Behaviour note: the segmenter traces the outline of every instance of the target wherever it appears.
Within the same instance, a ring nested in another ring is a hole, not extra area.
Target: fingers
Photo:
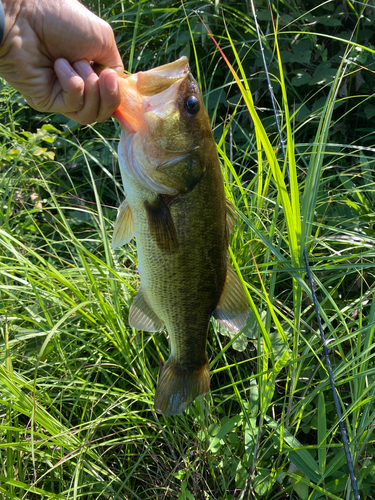
[[[84,86],[83,97],[83,102],[81,108],[76,110],[77,116],[74,121],[86,124],[95,122],[97,117],[99,101],[100,96],[98,82],[99,78],[86,60],[81,60],[73,63],[73,68],[81,78],[83,81]]]
[[[96,121],[101,122],[107,120],[114,112],[118,108],[120,104],[121,98],[118,82],[118,77],[114,70],[106,69],[101,72],[99,79],[100,104]]]
[[[66,112],[72,112],[79,111],[84,106],[84,96],[85,82],[77,72],[76,73],[66,59],[56,59],[54,66],[54,70],[59,81],[55,83],[55,87],[60,87],[59,91],[53,103],[51,111],[63,113]]]
[[[86,60],[75,61],[72,66],[64,59],[58,59],[55,63],[55,71],[61,86],[61,91],[55,100],[52,111],[59,112],[71,118],[79,123],[86,124],[98,121],[104,121],[111,116],[120,103],[120,96],[116,74],[113,70],[109,69],[104,70],[99,77],[93,70],[91,66]]]

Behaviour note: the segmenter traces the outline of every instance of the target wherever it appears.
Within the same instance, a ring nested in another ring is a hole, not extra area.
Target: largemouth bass
[[[175,415],[183,411],[197,396],[209,392],[210,378],[206,346],[207,336],[211,314],[230,332],[237,332],[245,326],[249,312],[247,300],[241,283],[228,261],[228,245],[231,220],[225,196],[221,169],[209,120],[198,85],[190,71],[187,58],[183,57],[174,62],[151,70],[119,79],[122,101],[114,115],[123,127],[118,153],[126,199],[119,209],[112,241],[113,248],[120,247],[136,237],[139,273],[141,280],[140,288],[130,308],[129,323],[134,328],[152,332],[159,331],[165,326],[169,335],[170,355],[162,370],[155,396],[155,411],[168,415]]]

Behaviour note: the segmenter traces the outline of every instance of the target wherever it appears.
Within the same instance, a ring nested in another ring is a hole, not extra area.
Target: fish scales
[[[126,198],[119,211],[114,230],[113,247],[118,247],[136,237],[139,270],[141,285],[129,312],[129,323],[134,327],[148,331],[158,331],[165,325],[169,335],[170,355],[161,373],[155,396],[155,409],[169,416],[181,413],[196,397],[209,391],[210,379],[206,349],[207,336],[211,314],[230,331],[237,332],[245,326],[249,315],[248,303],[241,283],[228,262],[228,237],[230,224],[220,164],[209,120],[198,85],[192,76],[186,57],[172,63],[119,80],[124,102],[114,115],[124,127],[119,148],[119,161]]]

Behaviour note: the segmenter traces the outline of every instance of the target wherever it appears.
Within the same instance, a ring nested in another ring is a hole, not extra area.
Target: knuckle
[[[83,94],[85,89],[85,85],[84,81],[81,77],[77,75],[72,78],[72,87],[70,92],[72,95],[81,96],[82,96],[83,99]]]

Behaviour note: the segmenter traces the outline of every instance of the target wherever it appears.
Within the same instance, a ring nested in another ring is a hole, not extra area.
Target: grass
[[[5,499],[218,499],[353,499],[346,461],[302,257],[303,246],[307,247],[339,397],[362,498],[375,498],[374,464],[375,379],[373,341],[375,323],[374,278],[374,182],[372,170],[374,153],[372,59],[373,13],[347,1],[344,13],[332,2],[305,10],[298,6],[273,5],[274,25],[267,9],[258,7],[263,43],[278,103],[290,172],[288,183],[260,58],[251,11],[243,4],[227,2],[205,7],[193,2],[185,4],[186,16],[179,5],[162,1],[157,5],[141,2],[101,6],[101,14],[112,23],[129,72],[150,68],[189,53],[194,74],[198,73],[217,142],[227,196],[234,204],[238,218],[231,240],[230,259],[244,282],[255,319],[244,334],[228,335],[213,322],[208,347],[212,377],[210,395],[199,399],[181,416],[165,418],[153,412],[153,398],[161,361],[169,356],[166,332],[151,335],[128,327],[128,310],[139,284],[134,243],[113,252],[109,244],[118,205],[124,199],[115,155],[120,131],[114,121],[85,128],[59,116],[43,116],[29,109],[22,98],[3,82],[0,97],[0,253],[0,462],[0,496]],[[196,15],[196,8],[233,67],[231,72]]]

